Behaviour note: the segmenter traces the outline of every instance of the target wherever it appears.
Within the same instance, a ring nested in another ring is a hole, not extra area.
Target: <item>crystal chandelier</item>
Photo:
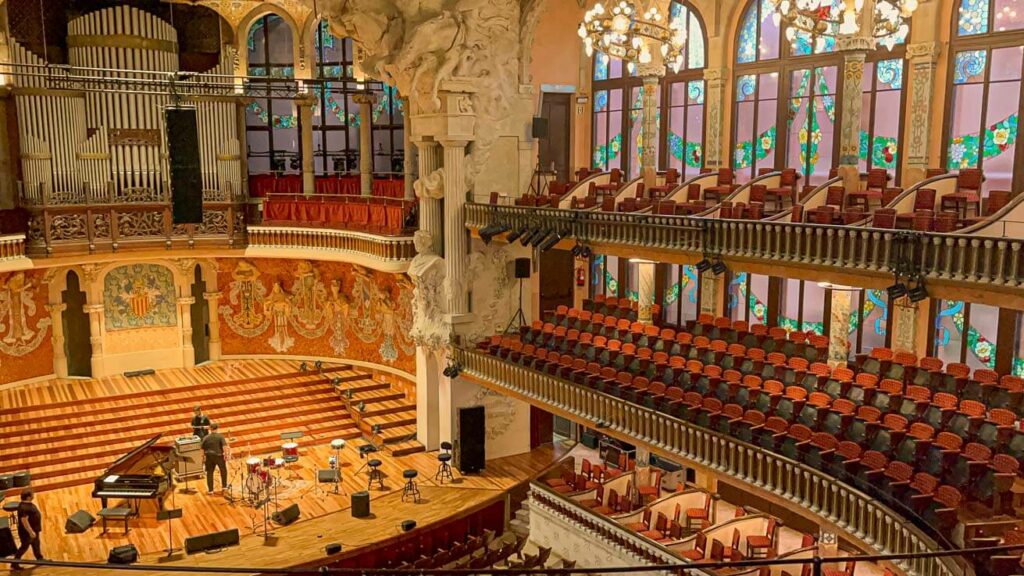
[[[620,0],[608,9],[600,2],[585,13],[584,21],[580,23],[578,34],[582,38],[588,58],[596,50],[626,62],[631,68],[638,64],[650,64],[659,53],[664,62],[678,72],[684,63],[687,40],[686,18],[677,18],[668,23],[666,17],[658,11],[657,7],[652,7],[641,14],[632,1]]]
[[[860,31],[859,19],[863,8],[863,0],[769,0],[775,8],[774,19],[777,26],[783,20],[788,24],[787,37],[792,41],[797,31],[802,31],[816,36],[837,38],[841,35],[853,35]],[[900,39],[906,36],[909,29],[907,20],[918,7],[918,0],[877,0],[875,4],[874,23],[872,34],[880,43],[890,48]]]

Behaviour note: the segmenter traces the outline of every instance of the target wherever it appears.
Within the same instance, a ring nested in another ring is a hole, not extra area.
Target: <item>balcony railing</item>
[[[524,226],[548,228],[554,231],[568,231],[581,242],[596,244],[616,244],[645,249],[690,252],[699,258],[701,253],[748,260],[763,260],[770,264],[788,263],[887,276],[899,268],[904,273],[952,282],[1016,287],[1024,285],[1024,238],[913,232],[887,229],[762,221],[732,220],[608,212],[593,212],[471,203],[466,205],[467,228],[479,228],[493,222],[501,222],[515,230]]]
[[[10,234],[8,235],[0,235],[0,262],[6,262],[25,258],[25,234]]]
[[[598,427],[678,458],[685,459],[773,494],[834,524],[883,554],[939,552],[943,547],[906,519],[868,495],[810,467],[727,436],[696,426],[663,413],[632,404],[615,397],[472,350],[457,350],[457,359],[463,367],[463,375],[487,387],[532,401],[545,408],[567,414],[592,427]],[[949,576],[973,573],[966,563],[949,558],[919,557],[900,562],[900,566],[906,573],[918,576]]]
[[[359,255],[383,262],[398,262],[410,260],[417,254],[411,236],[381,236],[353,231],[313,228],[274,226],[249,226],[248,231],[249,247],[267,249],[289,249],[312,250]]]

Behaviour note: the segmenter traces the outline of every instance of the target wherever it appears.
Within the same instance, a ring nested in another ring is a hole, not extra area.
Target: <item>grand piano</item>
[[[163,499],[169,488],[168,474],[164,469],[172,451],[172,446],[155,446],[163,434],[157,434],[116,461],[95,481],[92,497],[101,499],[103,508],[107,508],[108,498],[123,498],[132,503],[137,514],[140,499],[157,499],[158,508],[162,509]]]

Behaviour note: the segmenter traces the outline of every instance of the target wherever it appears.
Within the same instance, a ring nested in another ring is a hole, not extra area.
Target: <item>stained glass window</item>
[[[895,176],[899,166],[899,142],[902,117],[904,58],[892,58],[873,62],[865,62],[862,84],[862,106],[858,161],[861,172],[876,168],[884,168]]]
[[[257,98],[248,104],[246,111],[246,136],[248,165],[250,174],[297,174],[301,171],[298,119],[293,100],[289,99]],[[251,27],[247,36],[248,52],[248,75],[256,77],[264,77],[269,79],[294,77],[294,70],[292,48],[293,33],[286,21],[277,15],[269,14],[256,20]]]
[[[688,177],[698,174],[703,164],[704,81],[699,80],[673,82],[669,86],[669,114],[667,139],[668,149],[668,167],[677,169],[682,174]]]
[[[623,89],[617,88],[609,90],[602,90],[595,92],[594,101],[594,145],[592,167],[604,170],[609,170],[622,167],[622,149],[623,145],[622,128],[623,113],[622,108]]]
[[[780,54],[780,29],[774,6],[770,0],[753,0],[749,5],[743,17],[739,32],[737,44],[737,62],[742,64],[763,60],[769,60],[778,58]]]
[[[981,368],[995,368],[996,337],[998,333],[999,307],[951,300],[943,300],[938,302],[935,320],[933,345],[934,355],[947,363],[956,362],[965,363],[974,370]]]
[[[777,137],[776,123],[778,100],[778,72],[745,75],[737,77],[736,106],[733,158],[733,166],[740,181],[744,182],[753,177],[759,168],[772,168],[775,164],[775,153]]]
[[[837,66],[828,66],[792,71],[790,77],[790,91],[788,124],[787,166],[797,167],[809,184],[819,184],[825,181],[832,166],[836,116],[836,86]]]
[[[958,21],[958,34],[962,36],[970,35],[983,34],[988,32],[989,8],[989,0],[961,0],[959,8]]]

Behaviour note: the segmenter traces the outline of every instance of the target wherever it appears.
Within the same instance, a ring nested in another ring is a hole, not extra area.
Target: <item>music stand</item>
[[[179,508],[174,508],[169,510],[160,510],[157,514],[157,520],[162,521],[166,520],[168,524],[168,546],[166,550],[167,554],[158,560],[160,562],[165,562],[180,559],[180,555],[175,555],[174,553],[182,550],[173,546],[172,519],[181,519],[183,516],[183,509]]]
[[[264,529],[263,538],[266,540],[275,535],[274,533],[269,531],[269,503],[270,499],[269,495],[256,503],[256,508],[262,507],[264,514]]]

